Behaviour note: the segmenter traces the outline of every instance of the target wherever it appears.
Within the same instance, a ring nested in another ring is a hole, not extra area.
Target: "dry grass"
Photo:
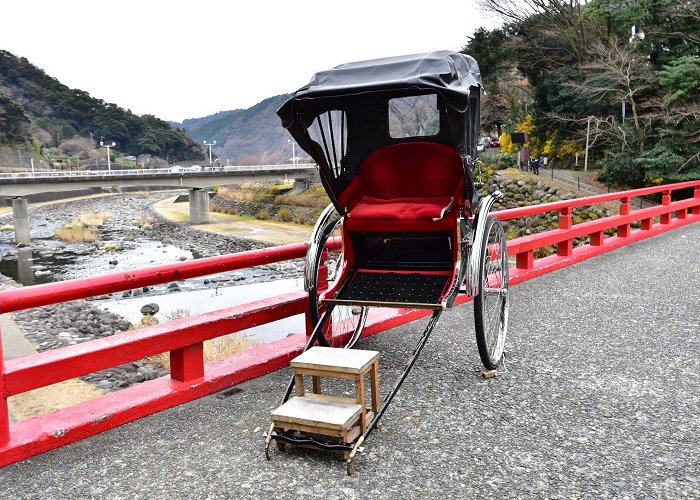
[[[321,185],[314,185],[309,189],[301,193],[294,195],[280,195],[276,197],[275,202],[276,204],[285,205],[290,205],[311,208],[323,209],[331,202]]]
[[[72,379],[19,394],[8,398],[8,404],[12,417],[18,421],[24,420],[32,417],[79,404],[102,396],[102,391],[79,379]]]
[[[98,236],[95,229],[102,226],[107,218],[112,216],[111,212],[107,211],[102,211],[98,212],[93,212],[82,214],[72,222],[54,231],[54,236],[59,239],[66,242],[77,243],[92,242],[97,240]]]
[[[103,226],[105,220],[113,215],[108,211],[100,211],[96,212],[81,214],[74,222],[74,224],[79,226],[81,225],[85,228],[94,228]]]
[[[187,203],[183,206],[179,205],[175,205],[173,199],[162,200],[156,203],[154,207],[157,212],[166,219],[177,222],[190,222],[189,209]]]
[[[150,215],[146,215],[144,218],[143,213],[140,218],[132,220],[132,224],[142,229],[147,230],[151,230],[155,222],[154,216]]]
[[[205,363],[221,359],[239,352],[243,352],[261,343],[260,342],[249,338],[242,332],[238,333],[227,335],[204,342],[203,346]],[[170,357],[168,352],[148,357],[147,360],[153,364],[160,363],[166,370],[170,371]],[[190,316],[190,311],[182,308],[178,308],[164,315],[166,322],[182,319]],[[145,317],[138,325],[132,325],[132,329],[137,329],[158,324],[158,320],[152,317]]]
[[[95,231],[88,229],[73,227],[65,227],[54,230],[54,236],[62,241],[73,243],[77,243],[92,242],[97,240],[97,235]]]

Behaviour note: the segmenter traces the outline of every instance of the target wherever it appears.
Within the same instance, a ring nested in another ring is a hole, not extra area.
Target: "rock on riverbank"
[[[250,250],[268,248],[275,245],[240,237],[218,234],[194,228],[184,224],[170,221],[150,207],[149,212],[154,220],[152,232],[155,238],[165,243],[174,245],[190,251],[195,255],[204,257],[234,253]],[[270,279],[282,277],[299,276],[303,271],[303,261],[300,259],[295,261],[288,261],[270,264],[256,268],[261,273],[270,275]]]
[[[101,310],[83,301],[58,304],[20,311],[13,314],[14,319],[24,332],[26,337],[36,348],[40,352],[72,345],[110,336],[129,329],[131,325],[122,318],[108,311]],[[133,384],[165,375],[167,371],[159,364],[151,364],[141,360],[86,375],[80,378],[105,391],[127,387]]]

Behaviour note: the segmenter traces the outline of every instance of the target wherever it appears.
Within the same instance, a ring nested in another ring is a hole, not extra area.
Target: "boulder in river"
[[[159,305],[155,303],[151,303],[144,305],[140,310],[140,312],[145,316],[152,316],[156,314],[159,310]]]

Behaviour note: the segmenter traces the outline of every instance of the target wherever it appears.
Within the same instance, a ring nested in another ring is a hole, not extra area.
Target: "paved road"
[[[448,311],[384,420],[384,427],[371,436],[351,478],[346,476],[343,464],[326,455],[303,451],[276,452],[269,464],[263,457],[263,434],[285,385],[287,370],[241,385],[242,392],[222,399],[210,396],[0,470],[2,498],[325,498],[546,498],[653,498],[700,497],[700,308],[698,304],[700,223],[616,251],[514,287],[508,373],[487,381],[480,379],[470,306]],[[360,347],[382,351],[381,372],[384,381],[396,376],[419,333],[419,325],[408,325],[360,342]]]
[[[553,178],[569,185],[591,195],[605,194],[611,191],[590,183],[586,180],[582,171],[576,171],[568,169],[541,169],[539,174],[549,178],[553,175]],[[633,209],[654,207],[658,204],[645,198],[636,198],[631,201]]]

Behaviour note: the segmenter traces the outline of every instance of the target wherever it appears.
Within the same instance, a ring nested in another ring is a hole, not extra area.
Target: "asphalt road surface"
[[[287,369],[240,386],[243,392],[224,398],[209,396],[0,470],[0,489],[3,498],[430,498],[657,498],[700,497],[700,263],[700,223],[626,247],[512,288],[508,372],[490,380],[481,379],[470,304],[446,312],[416,366],[384,418],[384,426],[370,437],[355,463],[355,475],[346,477],[344,463],[326,454],[302,450],[273,451],[272,461],[266,463],[262,449],[270,411],[278,405],[288,376]],[[399,373],[426,320],[360,341],[358,348],[381,350],[380,370],[385,390]]]

